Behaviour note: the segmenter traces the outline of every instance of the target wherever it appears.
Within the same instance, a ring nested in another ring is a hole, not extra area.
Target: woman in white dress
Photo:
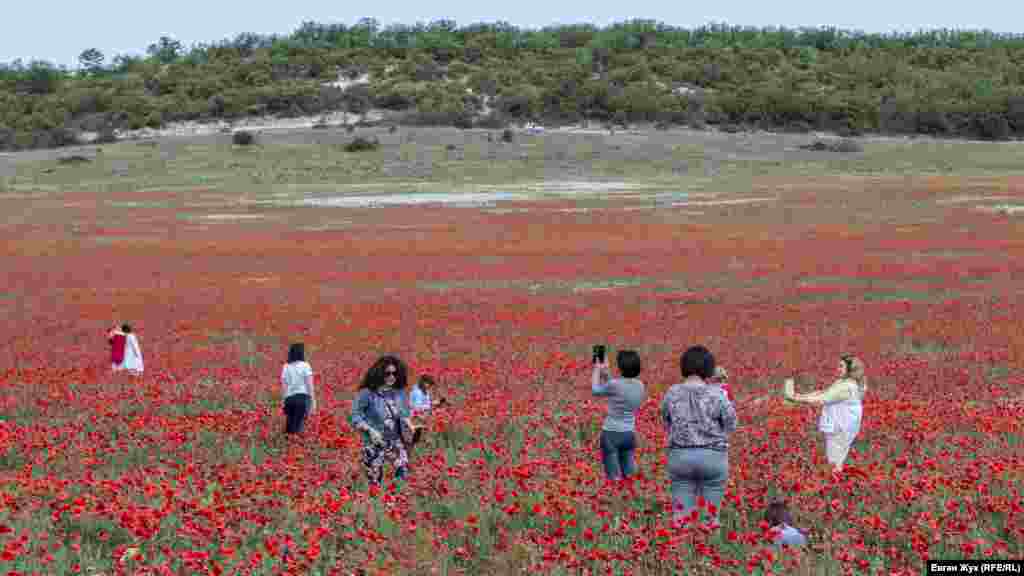
[[[122,330],[126,337],[124,355],[124,359],[122,365],[122,369],[126,370],[131,374],[137,376],[142,376],[144,368],[143,358],[137,337],[129,324],[123,324]]]
[[[807,394],[799,394],[795,392],[795,383],[792,378],[785,380],[785,396],[788,400],[822,406],[822,412],[819,421],[819,430],[824,434],[826,447],[826,456],[833,469],[834,474],[841,472],[851,446],[860,431],[863,413],[863,399],[867,391],[864,362],[854,356],[842,355],[837,370],[839,378],[827,389]]]

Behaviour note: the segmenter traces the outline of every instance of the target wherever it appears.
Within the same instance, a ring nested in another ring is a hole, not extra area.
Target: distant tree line
[[[846,133],[897,133],[1004,140],[1024,135],[1024,35],[949,30],[894,34],[868,34],[834,29],[774,29],[713,25],[687,30],[643,19],[608,26],[568,25],[531,30],[500,23],[458,26],[452,21],[382,27],[371,18],[353,25],[305,23],[288,36],[244,34],[230,40],[187,47],[167,36],[149,46],[144,56],[119,55],[109,60],[97,48],[82,51],[77,71],[38,61],[0,64],[0,150],[52,147],[75,143],[83,130],[110,139],[115,130],[162,126],[173,121],[230,119],[253,115],[309,116],[337,110],[362,113],[374,107],[402,113],[406,123],[498,127],[514,121],[636,123],[798,131],[825,130]],[[369,81],[343,88],[327,85],[340,76]]]

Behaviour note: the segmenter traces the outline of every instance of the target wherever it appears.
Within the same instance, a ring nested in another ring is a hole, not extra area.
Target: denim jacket
[[[402,390],[375,391],[361,388],[353,402],[350,424],[355,428],[361,430],[364,444],[370,444],[369,434],[365,429],[366,425],[380,432],[385,440],[390,442],[399,438],[400,428],[403,424],[402,420],[409,417],[411,413],[408,395]]]

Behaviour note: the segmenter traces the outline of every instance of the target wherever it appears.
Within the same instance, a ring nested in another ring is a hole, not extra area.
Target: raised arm
[[[795,393],[792,389],[791,380],[787,381],[786,398],[792,401],[818,405],[833,403],[844,401],[852,398],[854,393],[849,380],[840,379],[824,390],[803,394]]]

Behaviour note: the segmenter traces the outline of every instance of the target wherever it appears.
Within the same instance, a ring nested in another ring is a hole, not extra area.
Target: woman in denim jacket
[[[365,375],[353,404],[350,424],[363,434],[363,462],[370,485],[381,485],[384,464],[389,461],[395,470],[396,479],[404,479],[409,461],[403,438],[408,437],[415,430],[410,419],[411,413],[408,396],[405,392],[408,371],[406,365],[397,357],[389,355],[378,359]]]

